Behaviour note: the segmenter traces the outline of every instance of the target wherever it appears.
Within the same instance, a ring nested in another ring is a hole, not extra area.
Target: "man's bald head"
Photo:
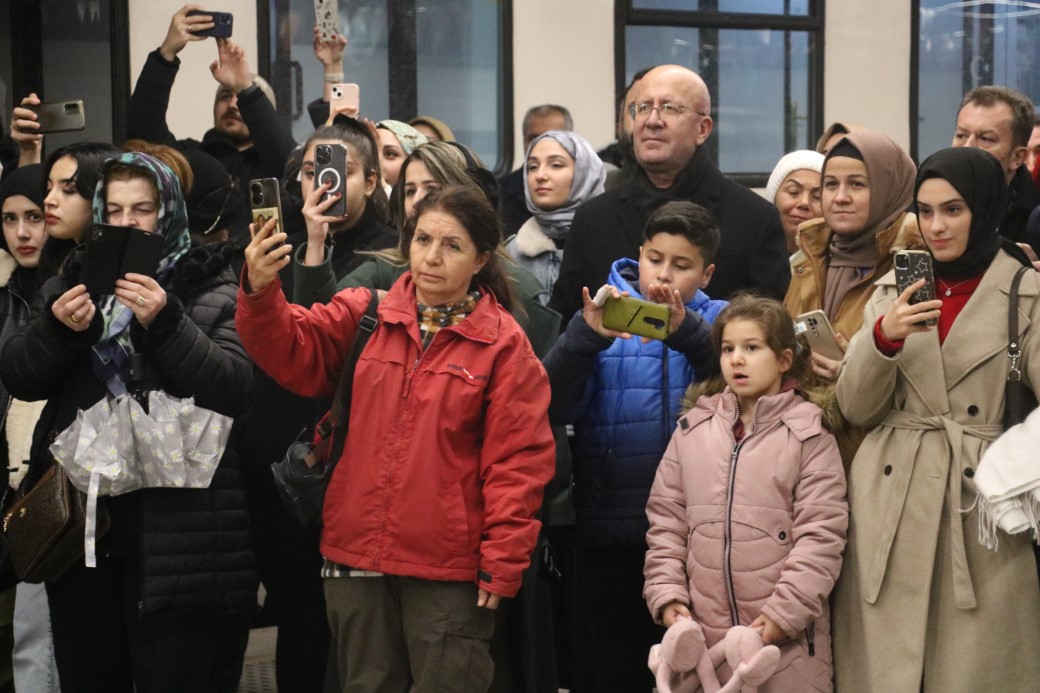
[[[667,187],[687,164],[710,134],[713,124],[710,114],[711,101],[706,84],[697,73],[678,65],[663,65],[650,70],[637,84],[635,102],[644,112],[636,114],[633,124],[633,140],[637,160],[658,187]],[[667,104],[674,108],[661,108]]]

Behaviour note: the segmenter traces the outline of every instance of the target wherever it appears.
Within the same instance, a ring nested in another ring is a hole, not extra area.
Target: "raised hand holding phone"
[[[275,233],[277,219],[271,218],[264,225],[259,227],[254,223],[250,224],[251,241],[244,251],[246,261],[248,286],[249,293],[258,293],[268,287],[278,275],[279,271],[289,263],[292,250],[292,246],[285,242],[287,237],[285,233]]]
[[[881,323],[881,331],[885,338],[893,342],[905,340],[909,335],[918,332],[925,332],[934,328],[940,315],[942,300],[933,300],[916,303],[911,302],[915,292],[925,287],[927,279],[921,278],[908,286],[899,294],[883,317]]]
[[[632,337],[630,333],[618,331],[603,326],[603,316],[608,298],[620,298],[628,295],[628,292],[622,292],[612,285],[605,284],[598,291],[593,299],[587,287],[583,287],[582,291],[583,303],[582,316],[587,325],[599,334],[606,337],[628,339]]]

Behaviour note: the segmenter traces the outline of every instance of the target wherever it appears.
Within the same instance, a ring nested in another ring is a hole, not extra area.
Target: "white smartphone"
[[[319,40],[324,41],[331,40],[341,33],[340,28],[338,0],[314,0],[314,6],[316,22],[319,29]]]

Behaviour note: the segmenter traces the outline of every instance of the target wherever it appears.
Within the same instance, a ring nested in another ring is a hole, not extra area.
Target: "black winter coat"
[[[638,259],[645,224],[651,213],[667,201],[685,199],[703,206],[716,215],[722,239],[715,260],[716,270],[705,292],[713,299],[726,299],[739,290],[751,289],[783,301],[790,279],[790,268],[784,232],[777,210],[754,192],[725,178],[701,146],[670,189],[657,190],[641,169],[618,186],[586,202],[578,208],[569,233],[559,275],[549,304],[568,321],[582,305],[582,287],[588,287],[593,295],[605,282],[613,262],[623,257]]]
[[[282,123],[275,109],[259,88],[249,88],[239,95],[238,108],[245,123],[248,127],[254,146],[240,152],[232,140],[214,128],[205,133],[201,142],[193,139],[177,139],[170,130],[166,120],[172,86],[179,70],[180,59],[168,63],[156,49],[149,54],[129,101],[127,124],[127,139],[138,138],[182,149],[200,148],[218,160],[233,178],[238,180],[245,209],[249,209],[248,182],[253,179],[268,177],[282,179],[286,161],[296,144],[289,129]],[[242,227],[234,230],[237,235],[246,234],[241,240],[248,242],[247,220],[243,216]],[[210,109],[213,104],[203,104]]]
[[[141,567],[142,612],[151,613],[168,610],[202,610],[212,613],[243,613],[255,610],[257,586],[245,494],[232,439],[208,489],[145,489],[105,499],[112,523],[109,533],[98,542],[98,555],[138,556]],[[246,410],[252,391],[252,368],[233,326],[238,286],[228,264],[230,253],[225,245],[222,253],[197,247],[181,258],[167,288],[167,304],[147,331],[136,320],[131,323],[131,338],[137,351],[144,353],[164,392],[173,397],[194,397],[196,405],[233,417]],[[48,448],[58,434],[72,424],[78,410],[90,408],[108,394],[104,384],[94,376],[91,364],[92,347],[102,334],[101,320],[95,318],[85,332],[74,332],[54,317],[50,305],[77,280],[83,247],[74,251],[62,275],[48,280],[41,292],[45,310],[4,345],[0,359],[0,378],[13,396],[26,401],[48,399],[33,437],[30,485],[53,463]]]

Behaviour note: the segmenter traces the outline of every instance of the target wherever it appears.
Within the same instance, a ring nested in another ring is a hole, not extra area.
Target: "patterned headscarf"
[[[416,148],[430,141],[423,133],[406,123],[395,120],[384,120],[377,123],[377,128],[387,130],[393,133],[399,142],[406,156],[410,155]]]
[[[158,191],[159,205],[157,225],[154,231],[164,237],[163,253],[157,274],[158,283],[163,286],[172,275],[176,263],[188,250],[191,242],[186,208],[180,182],[171,169],[154,157],[140,152],[130,152],[104,162],[93,202],[93,215],[95,223],[104,223],[106,216],[106,178],[109,171],[116,163],[141,168],[154,182]],[[104,329],[101,337],[95,345],[92,362],[95,376],[107,385],[110,392],[115,395],[126,393],[127,364],[133,349],[128,329],[134,316],[132,311],[117,301],[113,295],[99,297],[98,314],[103,321]]]
[[[583,137],[571,131],[552,130],[542,134],[533,140],[525,153],[523,182],[527,209],[536,217],[540,225],[547,235],[552,238],[565,238],[569,230],[576,210],[581,204],[603,192],[606,175],[605,166],[590,143]],[[542,210],[533,203],[526,173],[526,162],[535,146],[544,139],[552,139],[561,145],[574,161],[574,175],[569,194],[563,205],[553,210]]]

